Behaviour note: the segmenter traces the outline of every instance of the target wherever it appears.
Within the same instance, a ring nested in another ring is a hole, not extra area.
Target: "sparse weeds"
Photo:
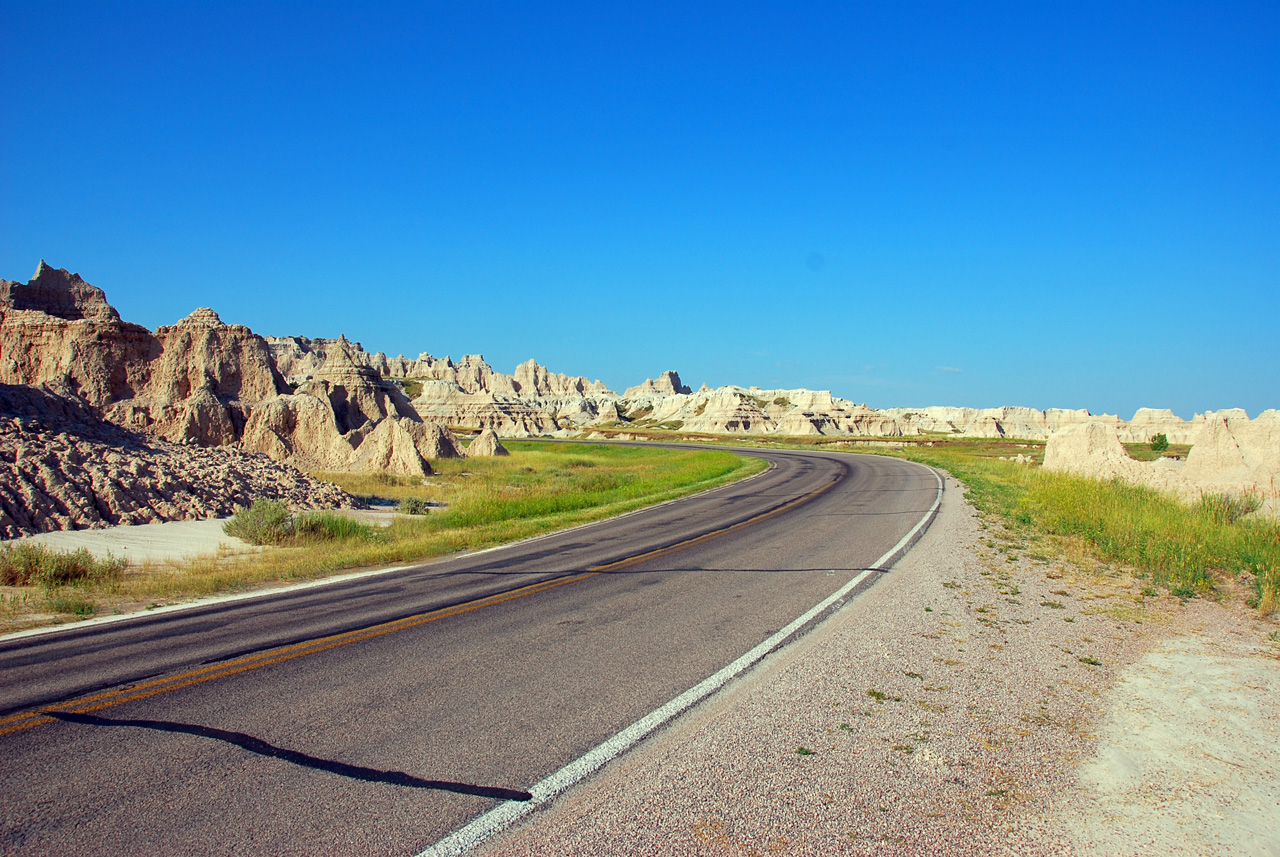
[[[429,513],[430,503],[422,497],[410,496],[401,499],[397,506],[397,511],[402,514],[411,515],[425,515]]]

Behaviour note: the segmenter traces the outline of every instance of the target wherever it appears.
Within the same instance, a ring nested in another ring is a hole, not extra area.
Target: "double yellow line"
[[[537,583],[451,607],[439,609],[352,631],[345,632],[254,654],[145,682],[125,686],[74,700],[0,718],[0,736],[51,722],[55,719],[48,712],[85,713],[252,670],[461,614],[592,577],[600,572],[593,572]]]
[[[814,499],[830,490],[838,483],[837,479],[810,493],[789,501],[771,510],[732,525],[665,547],[590,568],[583,573],[532,584],[450,607],[442,608],[355,630],[264,651],[173,675],[121,687],[69,701],[54,704],[0,718],[0,736],[52,722],[56,719],[51,713],[86,713],[275,664],[424,624],[585,580],[603,573],[630,566],[732,533],[777,516]]]

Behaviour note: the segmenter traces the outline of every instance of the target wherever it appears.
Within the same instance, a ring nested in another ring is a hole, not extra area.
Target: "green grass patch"
[[[1150,442],[1144,443],[1127,443],[1123,445],[1130,458],[1140,461],[1152,461],[1162,457],[1177,458],[1185,459],[1189,453],[1191,446],[1187,444],[1168,444],[1162,449],[1155,449]]]
[[[48,589],[66,585],[86,585],[110,583],[118,580],[127,565],[127,560],[117,558],[97,559],[86,550],[60,551],[35,543],[19,543],[0,546],[0,586],[38,586]]]
[[[1016,532],[1082,540],[1099,559],[1127,564],[1181,598],[1213,592],[1218,575],[1229,575],[1248,581],[1255,592],[1249,603],[1267,614],[1280,608],[1280,520],[1247,516],[1258,506],[1250,498],[1208,497],[1195,504],[1186,504],[1166,494],[1120,481],[1104,481],[1054,472],[970,453],[964,447],[936,446],[932,448],[909,447],[895,454],[944,469],[966,484],[970,500],[982,512],[996,516]]]

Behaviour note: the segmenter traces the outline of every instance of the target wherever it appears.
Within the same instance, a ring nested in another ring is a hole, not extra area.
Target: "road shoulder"
[[[1139,586],[1121,573],[1081,573],[1059,562],[1027,556],[989,536],[959,490],[947,490],[939,516],[923,539],[885,578],[819,627],[542,812],[489,843],[482,854],[665,854],[1100,853],[1131,836],[1125,821],[1109,811],[1110,796],[1088,772],[1128,733],[1114,712],[1135,706],[1133,678],[1150,670],[1147,658],[1178,652],[1183,640],[1197,635],[1212,652],[1246,671],[1225,677],[1224,693],[1276,673],[1266,633],[1273,623],[1258,622],[1237,606],[1144,597]],[[1262,718],[1273,710],[1256,700],[1275,684],[1248,688],[1251,726],[1261,731],[1231,752],[1248,754],[1250,743],[1277,745]],[[1198,808],[1222,806],[1227,785],[1193,783]],[[1168,814],[1151,800],[1138,826]],[[1087,839],[1083,832],[1108,825],[1113,837]],[[1184,657],[1168,670],[1201,663]]]

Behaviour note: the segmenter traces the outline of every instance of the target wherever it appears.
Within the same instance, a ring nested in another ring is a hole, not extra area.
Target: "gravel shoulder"
[[[1226,604],[1147,597],[1128,575],[1105,568],[1088,569],[1032,555],[990,534],[963,498],[963,487],[950,478],[941,513],[921,542],[882,580],[818,628],[603,771],[480,850],[489,857],[543,853],[590,855],[1225,853],[1280,853],[1280,806],[1276,793],[1280,648],[1270,637],[1278,625],[1255,618],[1236,601]]]

